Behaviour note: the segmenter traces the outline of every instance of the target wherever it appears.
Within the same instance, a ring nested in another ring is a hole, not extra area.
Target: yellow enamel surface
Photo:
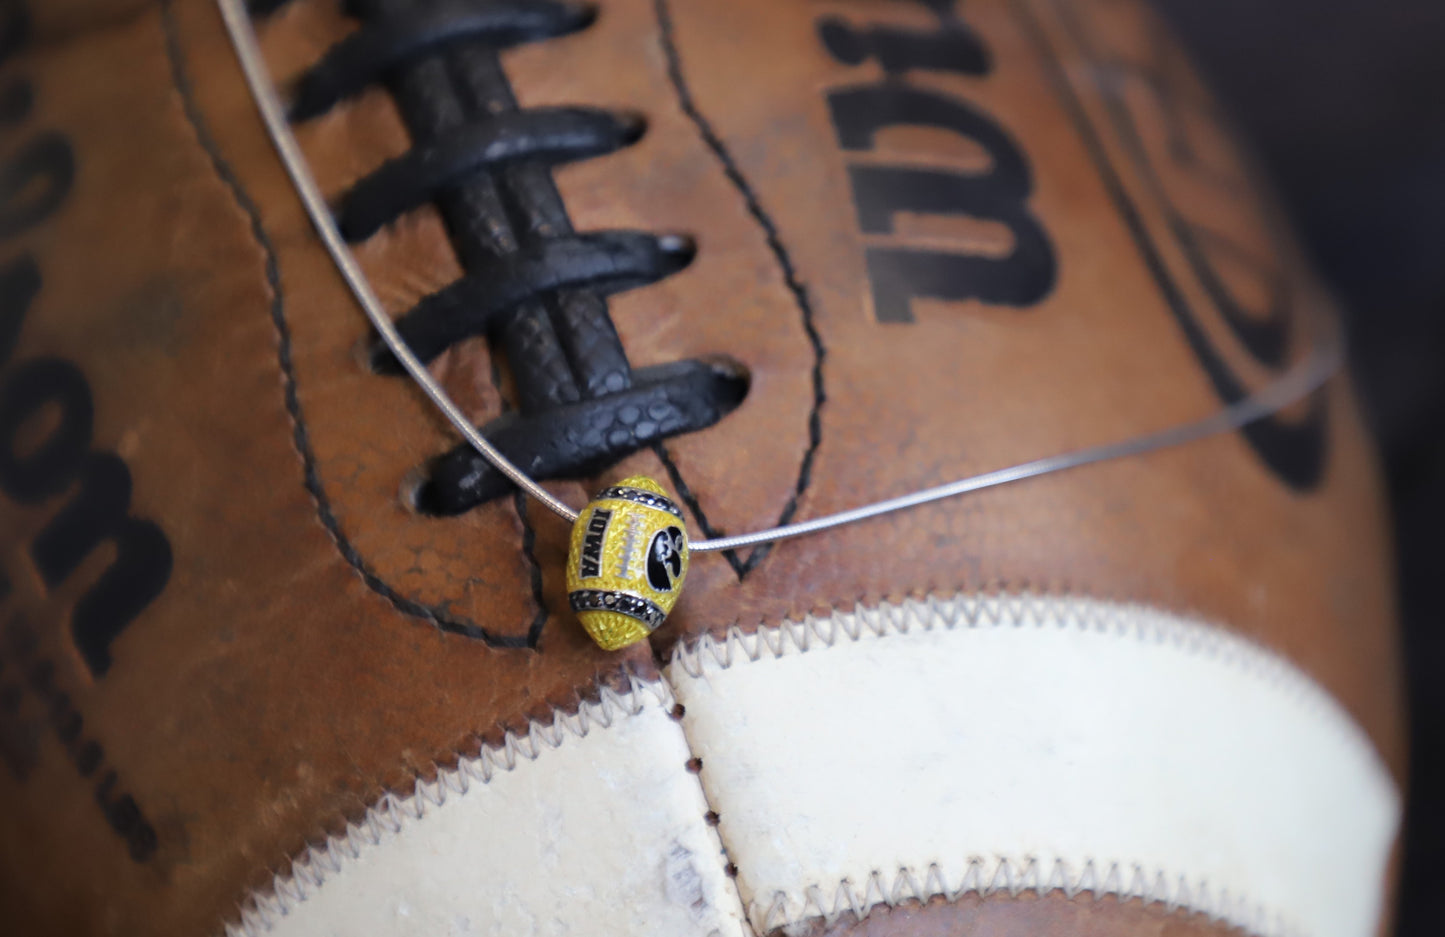
[[[580,514],[572,530],[566,573],[568,593],[580,590],[609,590],[648,600],[667,613],[674,607],[685,580],[689,559],[686,547],[686,529],[682,519],[664,510],[617,498],[599,498],[589,503]],[[589,610],[576,613],[582,625],[600,646],[608,650],[615,650],[640,641],[650,633],[644,624],[633,617],[614,611]],[[657,590],[649,583],[647,574],[648,552],[655,536],[673,526],[682,532],[681,567],[670,590]],[[595,511],[611,512],[601,546],[597,575],[583,575],[583,553]],[[639,489],[670,498],[666,491],[655,481],[644,476],[635,476],[616,482],[617,486]]]
[[[602,649],[610,651],[619,650],[645,639],[650,633],[640,621],[616,612],[588,611],[576,613],[579,620],[587,632]]]

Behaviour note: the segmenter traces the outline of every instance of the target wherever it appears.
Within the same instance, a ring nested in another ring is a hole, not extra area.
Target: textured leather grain
[[[875,912],[860,922],[846,918],[829,925],[819,922],[817,926],[801,931],[798,937],[892,937],[899,934],[921,937],[1023,937],[1042,934],[1067,934],[1071,937],[1111,937],[1120,933],[1136,937],[1221,937],[1236,930],[1209,921],[1205,916],[1173,913],[1158,907],[1145,907],[1133,902],[1120,902],[1111,897],[1095,900],[1087,896],[1071,900],[1059,894],[1041,898],[1031,895],[1010,896],[1005,893],[984,898],[969,896],[955,903],[933,902],[926,905],[903,906]]]
[[[1347,379],[1245,433],[1018,484],[735,556],[697,556],[680,606],[650,645],[611,655],[593,648],[567,611],[563,571],[568,528],[535,506],[504,495],[456,517],[423,516],[405,502],[419,470],[457,440],[412,385],[363,366],[369,328],[317,239],[259,121],[215,8],[204,0],[34,0],[22,38],[0,45],[0,91],[24,81],[30,105],[4,109],[0,398],[0,602],[0,917],[16,934],[209,934],[306,844],[481,743],[635,674],[649,679],[675,643],[880,599],[995,590],[1067,593],[1144,603],[1218,622],[1288,657],[1342,703],[1399,779],[1404,763],[1389,558],[1376,468]],[[502,52],[499,69],[520,108],[591,107],[646,115],[647,133],[630,147],[561,167],[517,167],[511,190],[554,235],[611,230],[688,233],[698,254],[680,273],[616,295],[566,294],[527,302],[499,336],[465,338],[438,356],[432,370],[478,424],[637,387],[654,368],[723,357],[747,368],[747,397],[707,429],[666,439],[553,490],[575,505],[617,478],[649,473],[680,497],[695,537],[811,517],[994,468],[1195,418],[1271,378],[1308,347],[1308,310],[1331,308],[1177,50],[1136,0],[975,0],[959,3],[605,1],[590,27]],[[817,927],[817,933],[1195,937],[1219,928],[1150,907],[995,895]],[[354,246],[379,297],[398,316],[455,282],[510,233],[486,226],[489,182],[474,180]],[[374,84],[294,128],[324,192],[335,200],[425,134],[399,99],[428,100],[424,73],[407,88]],[[359,25],[330,0],[296,0],[257,22],[269,68],[284,92]]]

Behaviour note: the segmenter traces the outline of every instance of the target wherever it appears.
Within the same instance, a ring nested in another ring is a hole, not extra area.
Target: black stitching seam
[[[493,634],[481,626],[403,596],[372,571],[341,528],[320,478],[299,399],[292,355],[291,334],[287,320],[276,249],[263,224],[259,209],[217,146],[196,103],[174,17],[173,0],[158,0],[172,79],[181,98],[184,113],[213,168],[249,220],[251,234],[265,255],[265,276],[272,294],[270,313],[277,335],[277,357],[283,380],[285,406],[293,423],[293,443],[303,463],[303,481],[316,507],[318,517],[340,553],[365,584],[403,614],[430,621],[440,629],[473,638],[495,648],[535,648],[548,612],[542,604],[525,637]],[[534,596],[540,598],[540,569],[532,552],[532,532],[526,521],[525,511],[520,511],[524,527],[523,550],[534,567],[532,582]]]
[[[514,507],[521,522],[523,533],[521,544],[521,549],[531,568],[530,581],[533,598],[538,611],[528,629],[527,638],[528,645],[535,648],[540,638],[541,631],[549,616],[549,609],[545,601],[543,572],[535,552],[536,533],[528,514],[526,494],[519,489],[514,496]],[[494,372],[494,381],[498,380]]]
[[[805,288],[799,280],[789,252],[783,244],[777,227],[719,136],[699,110],[683,75],[667,0],[653,0],[662,48],[666,58],[668,75],[682,109],[696,127],[701,138],[721,164],[726,176],[742,196],[748,211],[764,231],[767,242],[800,311],[803,326],[815,356],[811,372],[813,399],[808,419],[809,442],[802,459],[794,490],[778,519],[777,526],[785,525],[793,519],[801,497],[810,484],[812,469],[822,436],[821,409],[826,400],[823,371],[826,350],[815,322],[815,313]],[[686,483],[665,446],[657,442],[653,447],[682,499],[695,516],[702,531],[709,539],[722,535],[709,522],[696,495]],[[768,556],[773,543],[756,545],[743,559],[730,549],[723,554],[740,580]]]

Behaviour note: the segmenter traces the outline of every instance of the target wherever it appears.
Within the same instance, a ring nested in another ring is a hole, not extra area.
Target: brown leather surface
[[[938,899],[925,905],[911,904],[877,908],[860,922],[848,914],[830,926],[819,921],[812,929],[791,933],[790,937],[890,937],[903,933],[913,937],[1036,937],[1040,935],[1068,935],[1072,937],[1215,937],[1240,933],[1236,928],[1210,920],[1207,916],[1170,911],[1160,904],[1145,905],[1136,899],[1122,902],[1111,896],[1095,899],[1085,892],[1071,900],[1057,892],[1041,897],[1028,892],[1014,897],[1004,893],[981,897],[973,893],[951,903]]]
[[[849,912],[829,923],[820,919],[787,931],[787,937],[1000,937],[1219,937],[1241,933],[1240,929],[1202,914],[1173,909],[1159,902],[1146,903],[1136,898],[1121,901],[1117,896],[1081,892],[1070,898],[1058,890],[1040,894],[1026,890],[1016,895],[1001,891],[987,895],[969,893],[951,902],[939,896],[924,904],[908,901],[895,906],[876,905],[861,921]],[[1387,914],[1375,934],[1384,937],[1392,933],[1393,914]],[[1391,861],[1390,881],[1397,881],[1398,847]]]
[[[175,556],[167,587],[111,644],[112,667],[95,677],[75,650],[66,622],[108,560],[103,551],[54,588],[37,573],[30,550],[65,499],[0,500],[0,562],[8,579],[0,688],[17,687],[5,732],[33,755],[20,773],[0,769],[0,909],[25,933],[192,934],[207,932],[307,840],[503,726],[572,702],[624,669],[655,675],[654,657],[688,636],[887,597],[991,589],[1067,592],[1150,603],[1216,620],[1289,656],[1329,689],[1364,727],[1399,778],[1403,766],[1389,562],[1375,468],[1346,380],[1324,394],[1327,441],[1318,485],[1290,488],[1239,434],[987,492],[777,546],[742,579],[717,555],[696,559],[680,606],[651,647],[611,656],[591,648],[564,608],[565,525],[505,499],[455,519],[420,518],[397,495],[408,473],[455,439],[408,383],[367,373],[354,357],[367,326],[313,233],[263,131],[211,4],[69,0],[35,10],[31,43],[0,70],[31,82],[36,102],[9,140],[60,130],[75,149],[76,182],[55,216],[5,240],[3,258],[34,256],[44,280],[0,380],[26,360],[58,355],[81,368],[95,403],[92,449],[117,453],[131,473],[130,515],[159,524]],[[991,54],[987,76],[915,70],[895,80],[969,106],[1005,131],[1030,166],[1026,211],[1043,227],[1057,265],[1052,289],[1027,305],[914,299],[912,323],[877,321],[864,249],[912,245],[979,257],[1008,254],[999,224],[902,213],[893,234],[860,234],[847,168],[866,164],[982,172],[980,149],[940,130],[886,129],[867,151],[843,152],[829,118],[828,93],[883,82],[875,61],[851,66],[830,57],[817,36],[821,17],[935,29],[923,6],[868,3],[667,3],[674,29],[665,37],[651,0],[608,0],[589,30],[507,52],[503,62],[522,105],[596,105],[644,112],[649,132],[636,146],[555,172],[575,227],[691,232],[701,252],[684,273],[610,299],[611,313],[633,366],[725,352],[751,369],[749,398],[719,425],[666,446],[714,527],[736,532],[772,525],[793,500],[800,519],[1208,413],[1221,402],[1167,304],[1166,282],[1230,370],[1255,387],[1279,370],[1255,361],[1224,321],[1165,218],[1165,204],[1244,250],[1214,255],[1214,270],[1242,297],[1258,294],[1258,268],[1276,272],[1294,300],[1291,358],[1304,353],[1307,307],[1328,307],[1167,41],[1137,3],[1114,0],[970,0],[959,12]],[[962,904],[948,933],[1192,935],[1217,928],[1175,916],[1051,898]],[[408,144],[389,96],[375,88],[297,130],[323,188],[332,196]],[[398,313],[460,272],[440,220],[429,208],[402,219],[357,250],[380,296]],[[283,88],[352,27],[331,2],[298,0],[259,29],[268,60]],[[435,370],[478,422],[500,412],[486,346],[474,339],[446,354]],[[134,862],[96,799],[129,794],[155,831],[155,854]],[[641,471],[673,487],[655,455],[643,452],[594,480],[550,486],[575,505],[606,481]],[[405,611],[408,601],[516,644],[541,620],[538,648],[493,648]],[[868,933],[933,933],[928,909],[870,917]],[[669,39],[697,112],[725,148],[725,167],[667,73]],[[56,691],[84,721],[78,741],[53,729]],[[103,745],[104,764],[83,777],[72,752],[87,739]],[[816,366],[826,394],[809,471]],[[780,251],[807,292],[809,314],[787,282]],[[1138,130],[1145,157],[1132,156],[1122,127]]]
[[[359,813],[383,791],[475,747],[478,738],[574,701],[623,667],[653,673],[646,651],[604,656],[571,623],[554,616],[544,637],[545,654],[497,650],[401,615],[343,560],[307,489],[284,400],[264,251],[188,119],[173,76],[159,5],[136,18],[21,57],[5,68],[32,81],[39,106],[24,130],[62,128],[72,139],[79,171],[65,207],[16,246],[38,258],[45,284],[26,319],[15,362],[56,354],[79,365],[95,400],[94,449],[119,453],[132,474],[131,514],[160,524],[176,559],[165,591],[114,644],[111,670],[94,679],[74,652],[66,626],[74,601],[105,561],[95,558],[51,594],[38,582],[27,550],[63,499],[25,506],[3,499],[4,567],[13,584],[5,622],[17,613],[39,647],[21,656],[7,639],[1,681],[24,692],[9,722],[37,739],[37,754],[22,783],[7,771],[0,784],[11,803],[0,844],[7,925],[35,933],[198,934],[213,932],[249,886],[259,885],[307,842]],[[229,155],[275,174],[251,191],[254,199],[296,215],[210,5],[196,3],[175,11],[201,102]],[[306,265],[285,268],[285,311],[301,322],[331,308],[347,335],[329,351],[310,333],[296,334],[303,406],[315,388],[357,371],[349,351],[357,336],[334,271],[302,243]],[[489,514],[487,535],[509,546],[459,569],[424,553],[413,561],[437,576],[494,578],[508,589],[507,617],[534,616],[514,510],[502,504]],[[105,764],[84,778],[46,720],[49,699],[33,689],[27,674],[44,660],[83,721],[82,738],[101,742]],[[156,854],[138,863],[104,817],[95,792],[109,770],[117,774],[107,799],[129,794],[157,833]],[[360,374],[362,383],[394,394],[385,419],[422,426],[425,443],[439,436],[427,411],[398,385]],[[425,453],[404,437],[386,459],[401,470]],[[371,509],[403,514],[393,479]],[[481,518],[442,525],[457,538],[476,537]],[[350,421],[380,418],[363,402]],[[355,461],[381,457],[358,446]],[[273,238],[298,238],[282,224]]]

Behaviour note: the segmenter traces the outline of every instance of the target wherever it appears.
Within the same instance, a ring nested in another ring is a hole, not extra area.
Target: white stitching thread
[[[1303,932],[1250,898],[1221,890],[1216,897],[1204,879],[1191,885],[1185,875],[1175,876],[1134,863],[1052,860],[1047,878],[1042,876],[1038,857],[988,859],[972,857],[955,887],[950,887],[939,863],[930,864],[921,878],[916,868],[900,867],[890,881],[881,870],[875,870],[861,886],[845,879],[838,883],[830,899],[818,883],[803,888],[801,901],[779,890],[767,901],[750,901],[747,914],[762,933],[783,930],[820,918],[830,926],[847,913],[860,921],[878,905],[893,907],[910,902],[922,904],[939,895],[951,904],[971,893],[984,897],[1002,893],[1014,897],[1029,891],[1041,897],[1058,890],[1071,900],[1087,891],[1095,901],[1110,895],[1122,902],[1138,899],[1142,905],[1163,904],[1166,911],[1204,914],[1209,920],[1265,937],[1304,937]],[[1098,869],[1101,865],[1107,869],[1101,880]]]
[[[1017,594],[930,596],[791,619],[747,633],[733,625],[721,639],[710,635],[674,647],[666,677],[704,679],[707,672],[865,641],[929,631],[986,628],[1073,628],[1104,637],[1141,640],[1239,669],[1308,711],[1325,712],[1347,743],[1378,762],[1378,753],[1350,715],[1314,680],[1281,655],[1221,627],[1135,603],[1113,603],[1090,598],[1021,593]],[[1134,864],[1084,858],[1076,876],[1067,860],[1054,859],[1048,878],[1040,879],[1037,859],[997,858],[991,866],[975,856],[956,887],[950,888],[940,866],[931,863],[920,888],[916,870],[903,865],[888,888],[877,870],[860,889],[845,878],[827,905],[820,884],[809,885],[798,895],[777,891],[768,901],[750,900],[747,915],[761,933],[821,916],[830,924],[847,911],[860,921],[872,907],[944,895],[950,902],[969,892],[980,894],[1063,891],[1070,899],[1082,892],[1164,904],[1167,909],[1196,912],[1264,937],[1303,937],[1303,931],[1243,895],[1212,894],[1208,882]],[[1127,887],[1122,883],[1126,869],[1132,870]]]
[[[1064,628],[1154,643],[1236,668],[1264,682],[1300,705],[1326,708],[1353,729],[1354,722],[1325,690],[1283,656],[1224,628],[1140,604],[1108,602],[1090,598],[1023,593],[1016,594],[966,595],[961,593],[948,597],[931,596],[866,607],[859,603],[851,610],[808,615],[747,632],[733,625],[721,639],[710,635],[674,646],[668,671],[678,668],[696,680],[710,668],[727,669],[735,665],[833,647],[845,640],[850,643],[923,631],[1013,627]],[[1369,745],[1358,730],[1351,731],[1352,743]]]
[[[733,625],[722,639],[709,635],[674,647],[671,661],[693,677],[701,677],[704,666],[731,667],[736,653],[756,663],[765,651],[776,657],[818,646],[831,647],[844,637],[853,643],[867,636],[906,635],[913,629],[923,630],[1013,626],[1068,627],[1172,645],[1191,653],[1198,653],[1241,667],[1275,683],[1294,683],[1298,671],[1276,654],[1221,628],[1142,605],[1107,602],[1090,598],[1033,594],[959,595],[947,597],[931,596],[868,607],[858,604],[850,611],[836,610],[821,615],[811,614],[747,632]]]
[[[1196,621],[1185,621],[1143,606],[1024,594],[914,599],[820,617],[813,615],[747,634],[734,626],[721,641],[710,636],[673,649],[673,665],[697,679],[708,670],[831,647],[844,638],[851,642],[943,628],[1014,627],[1072,627],[1106,636],[1152,641],[1242,668],[1302,703],[1336,708],[1334,701],[1288,661],[1243,638]],[[1045,880],[1037,858],[971,858],[956,887],[936,862],[920,878],[917,869],[903,865],[887,880],[875,870],[860,889],[846,879],[836,885],[830,904],[818,883],[804,887],[801,898],[779,891],[767,902],[749,901],[747,917],[767,931],[821,917],[830,925],[846,912],[861,920],[872,908],[944,896],[950,903],[971,892],[978,895],[1063,892],[1069,899],[1087,891],[1096,899],[1110,895],[1197,913],[1265,937],[1302,937],[1302,933],[1245,896],[1214,895],[1207,884],[1132,863],[1054,860]],[[602,687],[598,703],[583,702],[576,713],[555,712],[550,723],[532,721],[524,734],[506,733],[502,742],[439,772],[433,781],[417,780],[411,795],[385,794],[356,825],[297,856],[288,875],[276,875],[269,891],[253,893],[239,908],[239,921],[225,923],[226,937],[259,937],[368,846],[377,846],[453,794],[466,795],[472,782],[488,783],[497,771],[514,771],[520,760],[535,761],[545,749],[557,749],[569,736],[583,738],[595,727],[610,728],[618,716],[635,716],[650,704],[670,710],[675,702],[670,685],[633,678],[623,694]]]
[[[551,723],[532,721],[524,734],[507,733],[499,745],[483,746],[478,756],[461,759],[455,768],[438,769],[434,781],[417,780],[410,795],[387,793],[369,808],[361,821],[348,825],[343,835],[328,836],[323,844],[309,846],[293,860],[289,874],[275,876],[269,890],[251,893],[238,909],[238,919],[224,923],[226,937],[260,937],[301,902],[306,900],[331,876],[340,873],[347,861],[357,859],[364,847],[377,847],[433,808],[442,806],[450,795],[466,795],[472,783],[486,784],[499,772],[511,772],[523,761],[535,761],[546,750],[559,748],[570,737],[583,738],[596,727],[611,728],[617,719],[637,715],[652,705],[669,711],[676,702],[667,682],[648,682],[629,674],[629,687],[621,693],[602,686],[597,702],[582,701],[576,714],[554,712]]]

